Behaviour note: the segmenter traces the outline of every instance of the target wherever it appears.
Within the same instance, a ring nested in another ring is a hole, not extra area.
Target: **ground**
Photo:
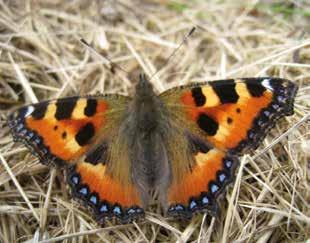
[[[65,240],[69,242],[285,242],[305,242],[310,238],[309,189],[309,158],[310,154],[309,125],[310,95],[310,44],[309,29],[310,7],[306,0],[300,1],[204,1],[200,0],[190,1],[147,0],[135,1],[124,0],[112,1],[45,1],[17,1],[1,0],[0,5],[0,207],[0,242],[22,242],[33,239],[49,242]],[[295,102],[295,115],[281,119],[256,151],[241,158],[241,167],[237,170],[235,183],[229,187],[226,194],[220,199],[221,215],[216,219],[206,215],[197,215],[190,221],[168,220],[156,213],[156,206],[150,209],[144,222],[125,225],[107,225],[103,228],[96,223],[84,208],[70,199],[61,172],[42,165],[24,146],[13,142],[5,122],[7,115],[19,106],[47,99],[83,94],[108,93],[131,94],[139,73],[143,72],[150,76],[158,71],[152,80],[159,93],[171,87],[192,82],[241,77],[275,76],[292,80],[300,87]],[[196,29],[167,63],[168,58],[195,25]],[[99,55],[94,54],[81,43],[81,37],[90,43]]]

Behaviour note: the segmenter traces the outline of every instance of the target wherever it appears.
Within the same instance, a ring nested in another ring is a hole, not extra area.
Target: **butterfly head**
[[[135,88],[136,96],[141,97],[151,96],[155,95],[153,88],[153,86],[147,78],[145,74],[143,73],[142,72],[139,76],[139,81],[136,86]]]

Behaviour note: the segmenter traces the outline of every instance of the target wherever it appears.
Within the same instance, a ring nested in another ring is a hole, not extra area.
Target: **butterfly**
[[[268,77],[233,79],[191,84],[172,88],[158,95],[145,75],[141,74],[133,97],[114,94],[81,97],[79,96],[46,101],[22,107],[8,116],[8,124],[15,141],[21,141],[37,156],[42,163],[51,166],[56,166],[65,170],[68,185],[71,189],[73,198],[77,199],[90,209],[98,222],[103,223],[107,220],[115,219],[122,223],[142,218],[155,190],[158,194],[158,199],[166,215],[174,217],[191,218],[195,212],[210,212],[213,216],[219,213],[218,197],[233,180],[235,170],[239,162],[238,157],[257,147],[279,118],[293,114],[293,105],[297,90],[297,85],[286,79]]]

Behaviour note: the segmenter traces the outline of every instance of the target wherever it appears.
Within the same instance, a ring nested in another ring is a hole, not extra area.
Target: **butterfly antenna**
[[[101,55],[88,43],[82,38],[81,37],[80,41],[85,47],[95,55],[101,60],[105,62],[105,63],[108,62],[111,66],[112,70],[114,70],[114,66],[115,67],[119,69],[127,74],[130,73],[124,69],[119,65],[113,62],[110,58],[106,57],[105,57]]]
[[[193,34],[196,29],[196,27],[193,27],[183,39],[181,43],[178,46],[169,56],[166,60],[164,64],[163,64],[161,68],[158,69],[155,73],[151,75],[149,80],[150,80],[161,70],[162,70],[163,67],[166,66],[166,65],[175,55],[178,51],[186,42],[189,37]]]

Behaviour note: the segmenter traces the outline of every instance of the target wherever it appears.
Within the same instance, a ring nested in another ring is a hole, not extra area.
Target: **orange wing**
[[[234,169],[238,163],[237,156],[249,149],[254,149],[265,136],[279,118],[293,113],[293,104],[297,89],[296,85],[287,80],[272,78],[247,78],[249,79],[215,81],[208,83],[200,83],[174,88],[160,95],[167,108],[173,130],[178,130],[178,133],[170,133],[170,140],[174,140],[174,144],[168,144],[172,174],[172,181],[167,194],[169,215],[182,215],[190,217],[193,212],[206,209],[215,214],[218,208],[216,200],[218,196],[232,180],[234,175]],[[182,134],[183,138],[177,134]]]
[[[207,210],[213,215],[218,214],[218,205],[216,200],[222,191],[223,192],[228,184],[233,181],[235,168],[238,166],[238,159],[234,156],[230,156],[219,150],[215,149],[211,149],[209,150],[198,150],[193,155],[194,166],[184,174],[182,180],[173,180],[168,191],[168,201],[169,205],[168,210],[168,215],[175,216],[180,216],[190,218],[194,212]]]
[[[111,109],[109,99],[87,98],[71,97],[52,101],[47,101],[23,107],[19,109],[9,117],[8,124],[11,129],[14,139],[22,142],[31,149],[32,152],[37,155],[42,163],[53,163],[58,165],[62,165],[68,163],[73,160],[78,158],[88,150],[94,138],[101,128],[105,126],[106,112]]]
[[[207,83],[198,83],[191,85],[175,88],[163,93],[161,97],[167,105],[172,116],[181,123],[186,125],[188,130],[207,141],[209,144],[219,149],[232,151],[239,154],[250,148],[255,149],[259,143],[273,126],[278,119],[284,116],[293,114],[293,106],[294,100],[297,90],[297,86],[289,80],[274,78],[244,78],[246,79],[216,81]]]
[[[129,98],[117,95],[107,95],[94,97],[73,97],[43,102],[23,107],[19,109],[9,117],[8,124],[15,140],[23,142],[34,154],[38,156],[41,162],[47,164],[55,164],[67,168],[68,181],[72,189],[73,197],[79,198],[87,207],[91,208],[98,220],[102,221],[106,218],[116,217],[123,222],[130,220],[143,214],[138,193],[131,179],[129,153],[120,154],[114,151],[121,149],[127,151],[126,145],[121,142],[117,132],[122,120]]]
[[[115,217],[122,223],[127,223],[144,215],[140,198],[139,192],[131,181],[117,178],[114,178],[109,171],[109,166],[105,163],[108,161],[97,161],[92,160],[88,161],[79,161],[77,164],[70,167],[67,172],[67,179],[72,191],[73,196],[81,200],[87,207],[91,209],[97,221],[103,224],[105,220]],[[127,170],[127,174],[121,174],[127,178],[130,176],[128,164],[123,166],[128,166]]]

